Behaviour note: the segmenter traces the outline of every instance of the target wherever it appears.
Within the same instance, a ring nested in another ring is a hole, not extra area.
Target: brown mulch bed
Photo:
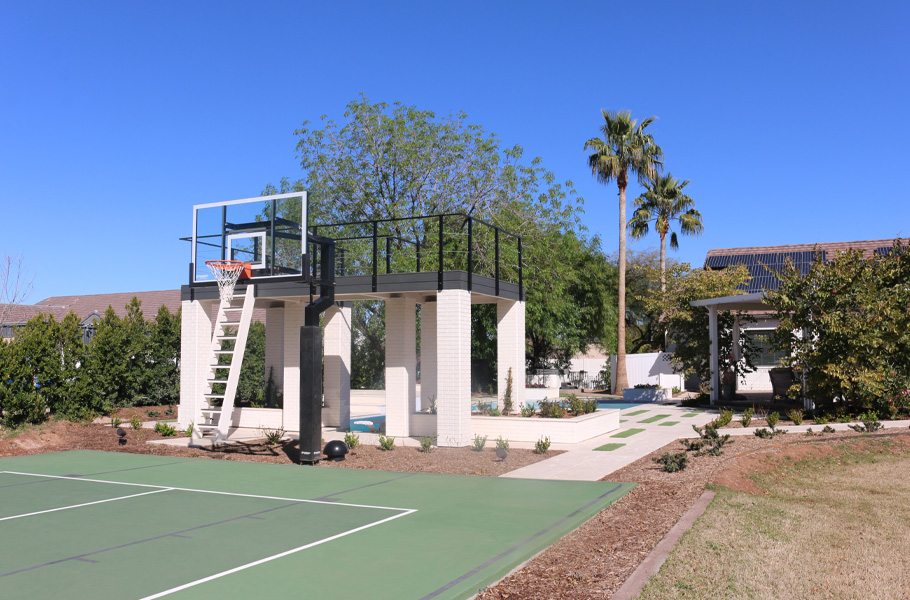
[[[707,485],[722,485],[753,494],[759,491],[749,475],[772,470],[782,461],[826,454],[836,444],[870,435],[851,432],[810,436],[791,434],[767,440],[750,436],[734,438],[721,457],[690,457],[689,467],[678,473],[665,473],[650,459],[667,451],[677,452],[682,449],[677,441],[605,477],[606,481],[637,482],[636,488],[496,585],[480,593],[478,600],[574,598],[580,600],[609,598],[702,493]],[[218,450],[198,449],[141,443],[162,436],[150,430],[128,430],[128,445],[118,447],[112,427],[53,421],[45,426],[12,434],[0,432],[0,457],[77,449],[86,449],[290,464],[297,449],[290,442],[271,447],[258,443],[228,445]],[[556,454],[538,455],[529,450],[513,450],[504,462],[497,459],[491,447],[480,453],[467,448],[437,448],[427,455],[414,447],[401,447],[387,453],[370,446],[359,448],[342,463],[321,462],[321,466],[495,476]],[[902,445],[910,447],[910,431],[890,429],[873,435],[890,437]]]
[[[289,441],[273,446],[257,442],[229,444],[214,449],[185,447],[143,443],[149,440],[166,439],[150,429],[134,430],[121,424],[127,433],[127,445],[119,446],[114,429],[109,425],[72,423],[65,421],[57,421],[26,431],[12,433],[11,437],[0,437],[0,457],[47,452],[82,449],[259,462],[282,464],[293,464],[297,455],[297,443]],[[318,465],[327,467],[469,475],[497,476],[562,453],[562,451],[550,451],[543,456],[527,449],[512,449],[505,460],[498,459],[492,446],[479,453],[468,448],[433,448],[430,453],[425,453],[412,446],[400,446],[391,451],[382,451],[376,446],[359,446],[342,462],[321,461]]]

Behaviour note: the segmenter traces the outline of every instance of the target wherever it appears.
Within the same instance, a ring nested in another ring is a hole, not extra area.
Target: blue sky
[[[176,238],[190,234],[192,204],[256,196],[267,183],[300,176],[293,130],[326,114],[340,119],[346,103],[363,91],[372,101],[399,101],[442,114],[460,110],[509,145],[519,143],[562,180],[571,179],[585,201],[587,225],[610,252],[617,245],[618,213],[615,187],[596,184],[587,168],[583,142],[598,133],[601,109],[630,109],[635,117],[659,116],[653,131],[675,176],[693,181],[687,189],[704,215],[706,230],[701,238],[683,237],[676,258],[700,264],[708,248],[884,238],[910,234],[910,202],[900,183],[910,164],[910,113],[906,110],[910,79],[910,8],[899,2],[360,2],[54,2],[6,0],[0,3],[0,197],[5,218],[0,255],[21,253],[35,277],[31,303],[50,296],[175,288],[186,282],[190,246]],[[631,246],[640,250],[658,244],[654,236]]]

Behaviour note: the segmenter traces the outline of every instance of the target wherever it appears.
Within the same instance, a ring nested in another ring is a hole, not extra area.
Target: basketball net
[[[245,263],[241,261],[225,260],[215,260],[205,262],[214,275],[218,285],[220,298],[225,303],[229,303],[232,299],[235,285],[244,269]]]

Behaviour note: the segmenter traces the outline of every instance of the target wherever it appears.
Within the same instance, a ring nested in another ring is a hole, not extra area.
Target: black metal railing
[[[312,234],[334,239],[336,247],[336,272],[338,276],[371,275],[373,291],[377,291],[379,274],[437,272],[438,289],[443,289],[443,272],[458,270],[467,272],[469,291],[473,288],[475,275],[486,276],[494,280],[495,293],[499,295],[501,281],[518,284],[520,298],[524,299],[524,280],[521,237],[481,219],[460,213],[450,213],[437,215],[319,224],[311,227]],[[317,262],[315,256],[310,256],[311,263]]]

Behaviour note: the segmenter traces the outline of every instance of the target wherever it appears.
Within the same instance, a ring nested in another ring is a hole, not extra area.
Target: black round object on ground
[[[329,460],[340,461],[345,460],[345,456],[349,451],[347,446],[342,440],[332,440],[327,443],[323,451],[323,452]]]

